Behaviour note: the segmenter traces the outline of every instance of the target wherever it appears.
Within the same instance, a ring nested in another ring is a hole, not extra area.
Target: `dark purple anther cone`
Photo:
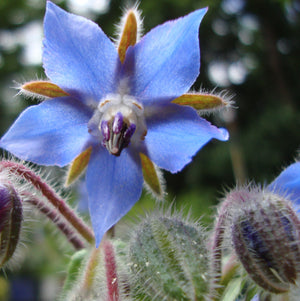
[[[101,131],[105,141],[108,141],[110,138],[110,131],[108,123],[108,121],[102,121],[101,124]]]
[[[120,133],[123,127],[123,115],[119,112],[115,115],[112,127],[112,131],[116,134]]]
[[[123,148],[127,147],[129,145],[130,141],[130,140],[136,129],[136,125],[135,124],[131,124],[128,129],[124,132],[123,139],[124,139],[123,142]]]
[[[134,124],[130,124],[130,125],[126,131],[125,130],[124,136],[124,140],[128,140],[128,142],[134,133],[136,129],[136,125]]]

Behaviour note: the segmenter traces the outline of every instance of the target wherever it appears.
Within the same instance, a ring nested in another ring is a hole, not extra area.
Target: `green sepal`
[[[67,276],[65,280],[64,285],[62,289],[62,294],[61,292],[62,297],[66,296],[74,287],[80,276],[80,272],[82,269],[85,262],[85,259],[88,253],[89,253],[87,249],[84,249],[77,252],[72,256],[68,266]],[[64,300],[63,298],[60,300]]]
[[[145,154],[141,153],[140,152],[140,156],[142,167],[142,169],[144,180],[146,184],[149,189],[153,194],[153,195],[159,199],[163,199],[164,195],[164,191],[162,182],[162,178],[159,174],[160,171],[156,168],[154,164]]]
[[[21,87],[21,91],[25,92],[24,93],[28,92],[32,94],[32,95],[49,97],[50,98],[69,96],[69,93],[66,92],[58,86],[50,82],[42,81],[34,81],[23,84]]]
[[[227,106],[231,103],[225,99],[220,95],[216,95],[207,93],[187,93],[173,100],[172,103],[178,104],[179,105],[190,106],[197,110],[201,110],[208,111],[222,108]]]
[[[73,183],[78,179],[85,169],[89,162],[90,156],[92,151],[92,147],[89,147],[81,153],[74,159],[69,168],[67,176],[65,183],[65,187],[67,187]]]

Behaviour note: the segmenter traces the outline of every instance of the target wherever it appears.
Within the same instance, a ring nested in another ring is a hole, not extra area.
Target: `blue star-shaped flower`
[[[191,107],[175,104],[173,101],[187,92],[198,76],[200,65],[200,54],[198,32],[200,23],[207,9],[200,9],[182,18],[165,23],[153,29],[136,43],[126,40],[118,49],[96,24],[82,17],[68,13],[48,1],[44,24],[45,34],[43,56],[43,63],[46,74],[54,85],[49,88],[61,87],[61,96],[46,100],[40,104],[26,109],[0,141],[0,146],[22,159],[45,165],[65,166],[80,156],[87,151],[88,163],[86,178],[91,218],[98,245],[104,233],[126,213],[140,197],[143,183],[143,171],[149,167],[151,173],[156,173],[152,165],[152,161],[159,167],[174,173],[182,170],[200,148],[213,138],[224,141],[229,138],[226,130],[217,128],[198,116],[197,112]],[[54,91],[53,95],[60,96],[60,91]]]
[[[295,162],[282,171],[278,177],[268,186],[268,189],[276,193],[284,196],[288,198],[294,205],[296,210],[297,210],[298,214],[300,213],[300,206],[299,208],[300,202],[300,162]]]

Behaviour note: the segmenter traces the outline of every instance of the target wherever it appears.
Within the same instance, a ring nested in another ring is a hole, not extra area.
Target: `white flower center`
[[[120,155],[122,150],[127,147],[131,143],[137,143],[142,140],[143,140],[147,132],[144,115],[144,107],[132,97],[128,95],[115,94],[111,94],[102,99],[94,113],[94,114],[88,125],[89,131],[92,135],[100,138],[102,143],[110,153],[116,156]]]

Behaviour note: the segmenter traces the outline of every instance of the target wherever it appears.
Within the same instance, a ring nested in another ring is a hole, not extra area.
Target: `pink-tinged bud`
[[[23,213],[21,200],[13,187],[10,183],[4,183],[0,182],[0,267],[7,263],[14,253],[18,244],[21,230]]]

